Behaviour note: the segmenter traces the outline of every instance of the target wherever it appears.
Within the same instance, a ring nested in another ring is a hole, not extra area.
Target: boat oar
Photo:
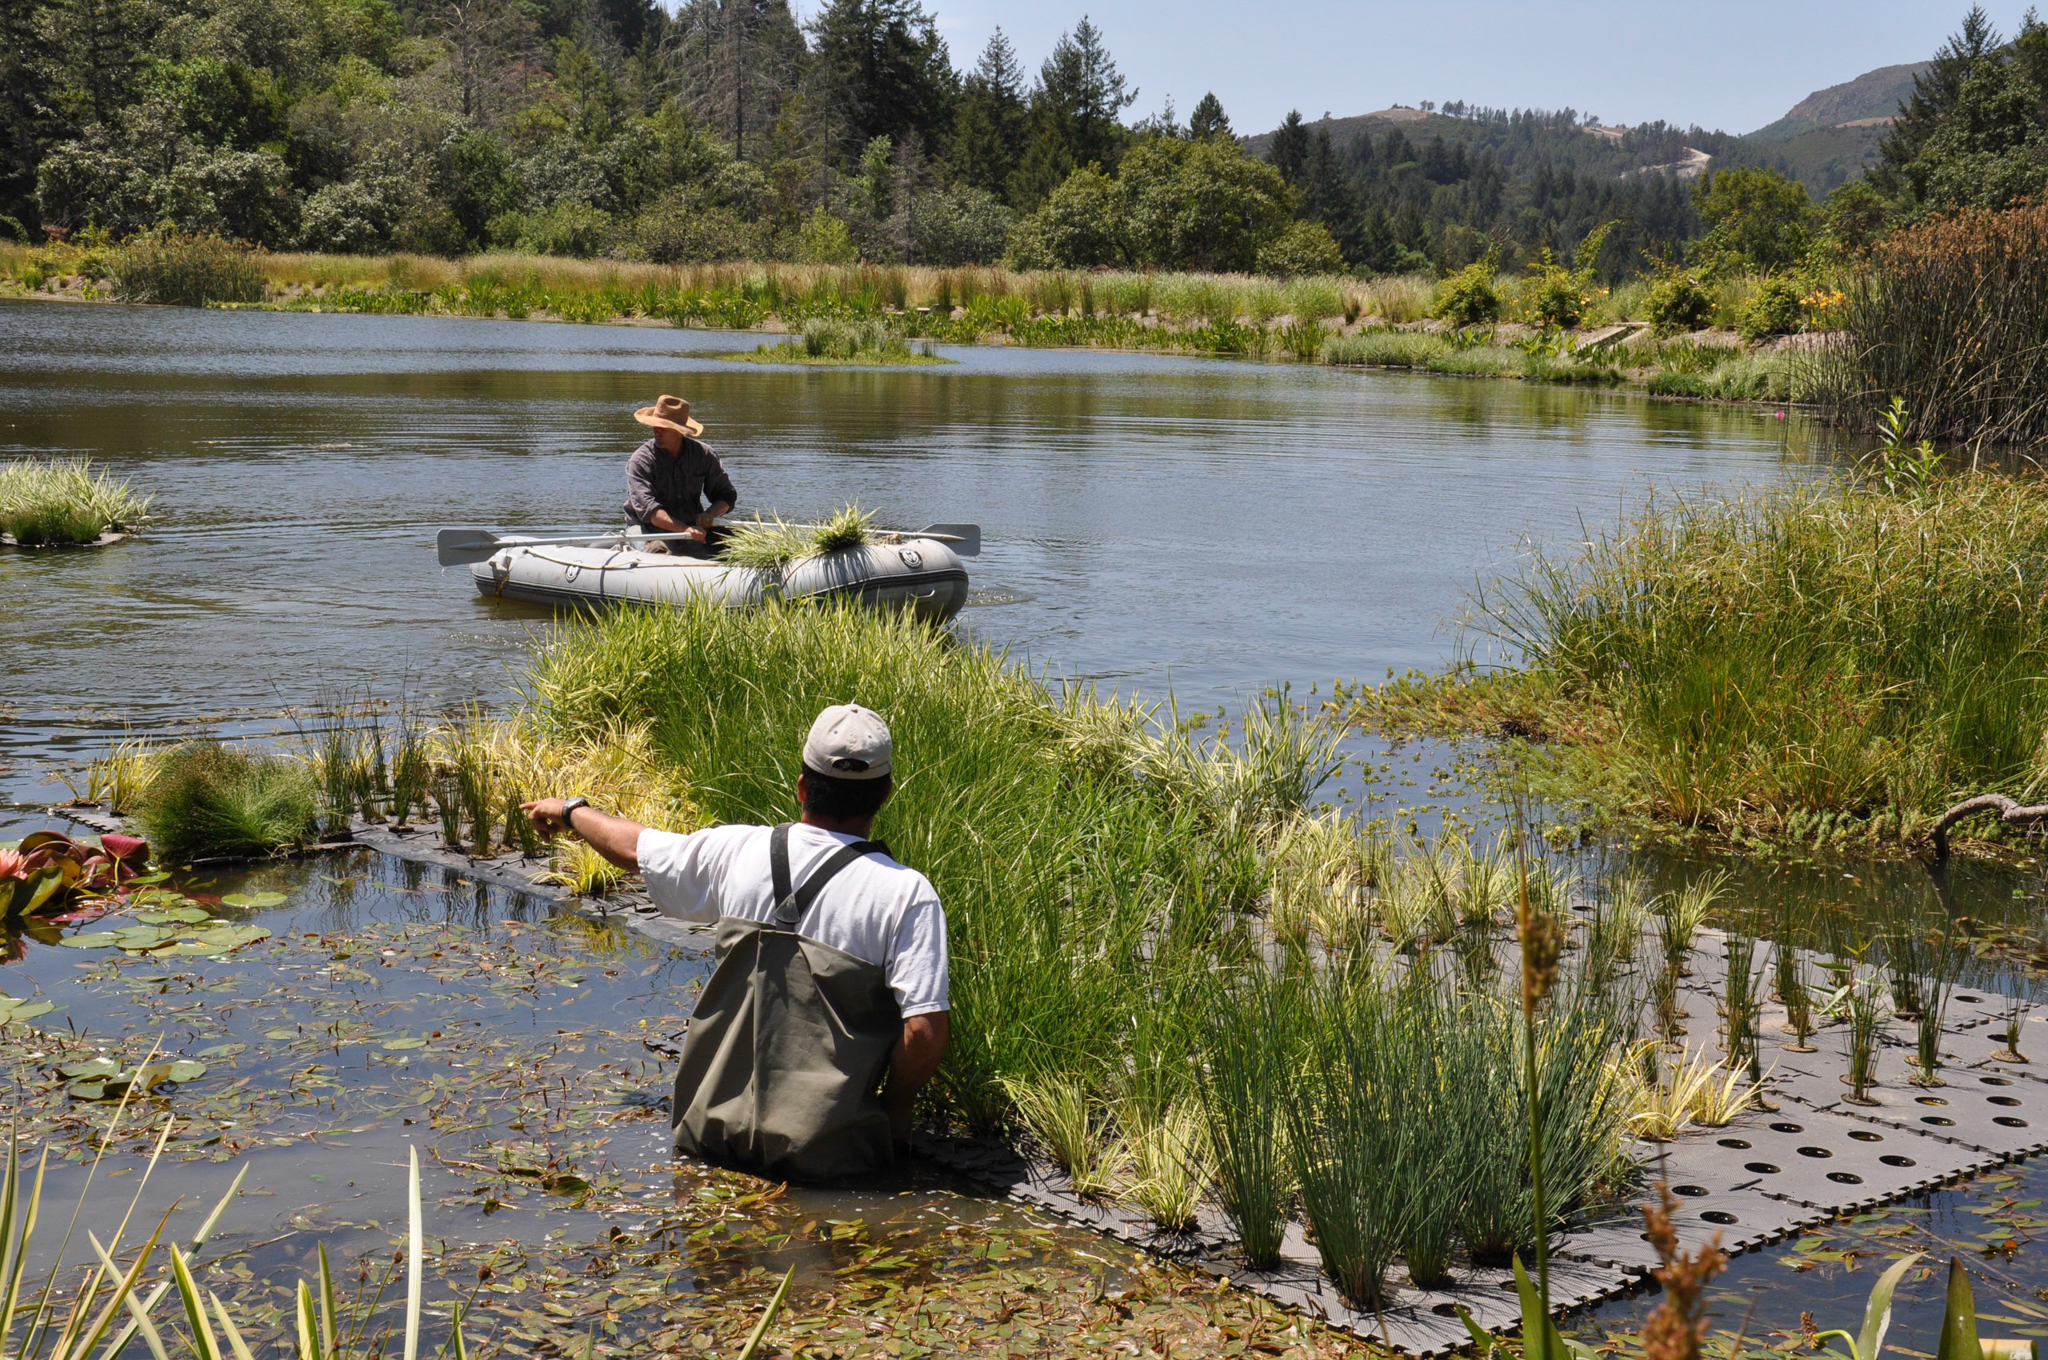
[[[512,535],[502,536],[485,529],[442,529],[437,536],[437,557],[441,566],[465,565],[486,560],[503,548],[522,546],[559,546],[582,545],[614,540],[623,536],[623,529],[592,535],[535,538]],[[969,523],[936,523],[916,531],[876,530],[912,538],[926,538],[946,543],[960,556],[978,556],[981,540],[980,526]],[[693,538],[689,533],[639,534],[641,540],[661,540]],[[814,528],[819,526],[791,525],[790,528]]]

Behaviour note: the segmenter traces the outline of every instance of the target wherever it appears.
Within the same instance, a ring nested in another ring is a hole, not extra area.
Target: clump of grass
[[[108,531],[134,530],[147,522],[150,497],[135,494],[127,483],[118,481],[86,459],[20,459],[0,467],[0,532],[30,546],[91,543]]]
[[[1725,1050],[1730,1068],[1747,1070],[1753,1078],[1759,1074],[1758,1023],[1761,1006],[1760,988],[1761,976],[1755,965],[1756,937],[1745,933],[1733,931],[1726,940],[1723,1014],[1725,1027]]]
[[[1655,1141],[1672,1141],[1691,1126],[1720,1127],[1756,1102],[1762,1087],[1755,1079],[1745,1082],[1743,1069],[1735,1063],[1713,1059],[1704,1049],[1666,1064],[1658,1060],[1654,1045],[1641,1050],[1641,1059],[1648,1070],[1644,1078],[1633,1083],[1633,1109],[1626,1122],[1641,1137]]]
[[[1351,335],[1331,335],[1322,342],[1318,355],[1319,361],[1325,365],[1344,366],[1422,367],[1449,354],[1452,347],[1440,337],[1417,331],[1367,330]]]
[[[1097,1197],[1109,1194],[1127,1163],[1128,1151],[1116,1142],[1083,1080],[1072,1075],[1048,1074],[1008,1079],[1003,1083],[1023,1124],[1068,1177],[1073,1194],[1084,1197]]]
[[[750,353],[727,354],[718,357],[744,362],[822,365],[842,364],[865,365],[940,364],[955,362],[937,355],[929,343],[913,349],[909,339],[878,318],[852,321],[815,317],[805,322],[799,337],[771,345],[763,344]]]
[[[125,737],[112,746],[106,755],[88,763],[83,790],[73,786],[74,795],[89,803],[102,804],[114,814],[127,814],[138,807],[158,766],[162,751],[147,738]]]
[[[310,769],[301,761],[231,748],[211,739],[186,742],[164,753],[138,802],[137,817],[158,858],[167,862],[226,856],[258,856],[302,844],[316,831],[318,816],[318,789]]]
[[[1886,1009],[1878,979],[1852,971],[1842,992],[1840,1004],[1845,1021],[1845,1053],[1848,1065],[1846,1080],[1851,1089],[1850,1099],[1857,1104],[1873,1104],[1868,1095],[1869,1088],[1875,1083],[1880,1039],[1886,1019]]]
[[[1282,982],[1261,969],[1208,991],[1205,1021],[1208,1043],[1198,1069],[1200,1094],[1216,1165],[1215,1186],[1222,1208],[1237,1232],[1248,1263],[1259,1269],[1279,1260],[1293,1188],[1283,1137],[1284,1108],[1289,1101],[1297,1039],[1294,1026],[1301,1010]]]
[[[1650,507],[1565,561],[1542,559],[1516,582],[1482,596],[1479,627],[1524,654],[1528,691],[1571,720],[1572,742],[1548,764],[1608,813],[1723,834],[1790,835],[1824,813],[1837,846],[1909,843],[1958,789],[2024,794],[2041,772],[2041,735],[2048,719],[2048,489],[2036,481],[1979,473],[1890,487],[1863,477],[1806,482],[1725,499],[1678,500]]]
[[[1200,1107],[1192,1101],[1175,1101],[1154,1117],[1141,1103],[1127,1103],[1119,1120],[1129,1152],[1133,1181],[1127,1197],[1144,1209],[1159,1226],[1171,1230],[1187,1230],[1195,1225],[1196,1211],[1211,1182],[1213,1163],[1206,1126]]]
[[[213,303],[259,303],[264,297],[264,274],[249,248],[211,233],[187,234],[156,232],[134,238],[115,254],[113,273],[117,295],[122,301],[200,307]]]
[[[866,545],[875,540],[874,513],[849,504],[833,512],[822,524],[804,526],[787,524],[779,519],[734,523],[720,549],[721,560],[737,565],[766,570],[782,570],[801,561],[833,551]]]
[[[1775,948],[1775,988],[1778,999],[1788,1012],[1785,1029],[1794,1039],[1785,1047],[1795,1052],[1813,1052],[1814,1048],[1809,1041],[1813,1028],[1812,994],[1804,957],[1788,936],[1782,934]]]

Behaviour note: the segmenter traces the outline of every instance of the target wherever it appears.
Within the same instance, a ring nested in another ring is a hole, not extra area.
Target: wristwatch
[[[566,828],[573,833],[573,814],[576,810],[589,806],[588,798],[581,796],[576,796],[565,800],[561,815],[562,820]]]

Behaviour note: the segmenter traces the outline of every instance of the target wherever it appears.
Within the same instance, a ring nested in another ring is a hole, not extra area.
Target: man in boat
[[[717,518],[730,512],[737,499],[736,489],[712,449],[700,440],[705,427],[691,417],[690,402],[662,394],[654,405],[636,410],[635,420],[652,428],[655,434],[631,454],[627,470],[627,516],[643,534],[686,534],[686,538],[658,538],[640,545],[642,550],[708,558],[722,532],[716,525]]]
[[[611,863],[642,876],[657,907],[673,917],[714,926],[718,963],[701,992],[682,1045],[672,1108],[675,1151],[779,1180],[822,1181],[886,1170],[902,1158],[916,1095],[936,1071],[949,1040],[948,952],[944,911],[926,876],[895,861],[869,833],[892,788],[892,742],[886,723],[872,711],[848,703],[819,713],[801,750],[800,821],[776,826],[725,825],[680,835],[600,812],[580,796],[522,804],[540,832],[574,831]]]

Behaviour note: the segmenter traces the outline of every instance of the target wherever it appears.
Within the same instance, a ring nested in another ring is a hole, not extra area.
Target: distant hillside
[[[1899,103],[1911,94],[1915,78],[1929,68],[1927,62],[1881,67],[1848,81],[1810,94],[1777,121],[1746,135],[1749,139],[1766,142],[1785,142],[1812,132],[1835,129],[1850,124],[1878,125],[1870,120],[1888,120],[1897,113]]]

